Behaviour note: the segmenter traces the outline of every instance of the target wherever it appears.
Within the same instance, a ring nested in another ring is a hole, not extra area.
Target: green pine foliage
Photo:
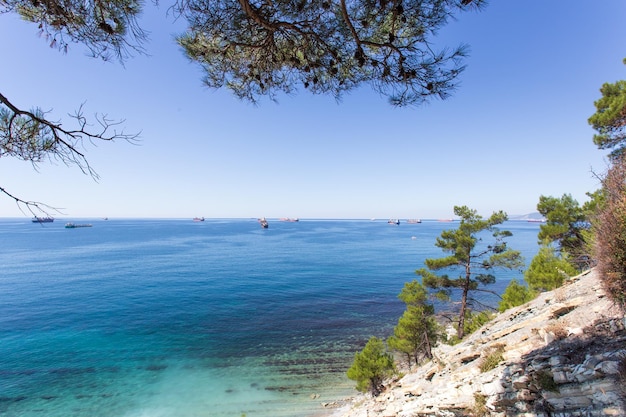
[[[524,278],[527,285],[521,283],[514,279],[510,282],[502,296],[501,300],[498,306],[498,310],[502,312],[510,308],[524,304],[534,298],[540,292],[552,290],[561,286],[565,280],[578,274],[577,270],[567,259],[567,253],[558,254],[556,250],[549,244],[544,244],[540,248],[537,254],[533,259],[524,274]]]
[[[408,365],[410,366],[412,361],[418,364],[422,358],[428,359],[432,358],[432,348],[437,344],[439,337],[439,327],[435,319],[435,313],[434,306],[428,302],[429,297],[427,289],[420,283],[416,280],[406,283],[398,296],[406,305],[406,309],[402,316],[395,327],[393,336],[389,337],[387,341],[389,348],[406,355]]]
[[[604,83],[600,90],[602,97],[594,102],[597,111],[588,119],[589,123],[597,133],[592,139],[599,149],[607,149],[612,150],[610,156],[612,159],[618,157],[624,153],[624,147],[626,144],[626,80],[621,80],[614,83]],[[626,64],[626,58],[623,62]]]
[[[524,304],[532,300],[535,296],[535,292],[531,290],[528,286],[519,283],[517,280],[513,279],[506,288],[498,307],[499,312],[503,312],[510,308]]]
[[[429,296],[428,291],[426,287],[416,280],[411,280],[413,281],[405,283],[403,288],[398,296],[399,299],[404,302],[407,306],[416,305],[429,305],[428,300]]]
[[[467,53],[464,47],[436,49],[430,37],[455,15],[482,7],[486,2],[482,0],[465,1],[411,0],[388,2],[356,1],[347,3],[327,1],[291,1],[269,2],[188,0],[174,3],[174,12],[189,22],[186,32],[177,38],[189,59],[198,64],[204,73],[203,80],[208,87],[217,89],[227,87],[239,98],[256,102],[261,95],[274,99],[280,93],[294,93],[299,89],[316,94],[331,94],[338,98],[345,92],[368,85],[397,106],[420,104],[431,98],[446,98],[452,90],[465,66],[461,63]]]
[[[550,245],[543,245],[532,261],[525,273],[525,279],[530,288],[531,292],[539,292],[552,290],[561,286],[565,279],[578,274],[578,272],[567,259],[566,254],[562,256],[558,256]]]
[[[563,257],[580,271],[590,267],[592,262],[585,237],[589,235],[585,232],[590,228],[588,220],[588,212],[569,194],[564,194],[561,198],[541,195],[536,209],[547,219],[546,223],[541,225],[538,236],[539,242],[554,243]]]
[[[454,213],[461,218],[457,229],[443,231],[434,244],[448,255],[442,258],[430,259],[425,260],[426,268],[417,269],[416,273],[422,277],[422,282],[426,287],[435,291],[435,295],[442,299],[449,299],[452,290],[457,289],[461,292],[460,308],[457,325],[457,338],[462,339],[465,334],[465,324],[466,314],[476,302],[471,295],[478,291],[492,292],[482,287],[495,283],[496,279],[494,273],[499,269],[521,269],[523,265],[523,259],[519,251],[513,250],[507,246],[505,239],[513,235],[508,230],[501,230],[496,226],[506,221],[508,217],[503,211],[495,212],[487,219],[483,219],[476,211],[464,206],[454,206]],[[487,242],[487,232],[493,239],[491,243]],[[456,272],[458,276],[450,276]]]
[[[466,313],[466,317],[464,323],[464,334],[471,334],[477,330],[485,324],[493,319],[496,314],[488,310],[484,310],[479,312],[473,312],[468,310]]]
[[[0,14],[8,12],[15,12],[25,21],[36,23],[42,37],[48,40],[49,46],[67,52],[70,43],[83,43],[89,50],[91,55],[106,60],[117,57],[121,62],[131,57],[134,52],[146,53],[142,45],[148,40],[148,34],[138,24],[139,17],[142,13],[145,2],[136,0],[111,0],[99,2],[87,2],[76,0],[25,1],[21,0],[3,0],[0,4]]]
[[[384,344],[382,340],[376,337],[371,337],[362,351],[355,354],[353,363],[347,372],[348,378],[357,382],[356,389],[361,392],[369,392],[374,396],[379,395],[383,388],[383,381],[395,373],[395,368],[392,356],[386,352]]]
[[[481,9],[487,4],[486,0],[459,1],[443,0],[410,0],[388,2],[354,1],[349,3],[328,1],[290,1],[268,2],[217,0],[189,0],[173,2],[168,10],[179,19],[186,22],[186,28],[176,39],[190,60],[198,64],[203,72],[203,82],[212,89],[228,88],[239,98],[256,102],[261,95],[275,99],[278,93],[294,93],[299,89],[316,94],[330,94],[338,98],[346,92],[366,85],[389,99],[393,105],[404,106],[419,104],[435,98],[445,99],[453,92],[465,67],[463,62],[467,54],[466,46],[434,48],[433,38],[454,16]],[[93,2],[74,0],[1,0],[0,13],[17,13],[25,20],[33,22],[51,46],[66,51],[70,42],[81,43],[88,47],[90,55],[105,59],[118,58],[122,63],[137,53],[145,53],[143,45],[147,40],[147,33],[139,24],[139,18],[146,2],[135,0],[113,0]]]
[[[398,326],[394,327],[394,334],[388,337],[386,341],[389,348],[390,349],[404,356],[410,368],[413,357],[413,346],[409,338],[405,336],[404,329]],[[399,319],[399,323],[403,319]]]

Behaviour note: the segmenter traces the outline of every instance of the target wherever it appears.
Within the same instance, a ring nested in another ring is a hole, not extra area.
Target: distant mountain
[[[534,212],[532,213],[521,215],[513,215],[509,216],[509,220],[544,220],[545,218],[538,212]]]

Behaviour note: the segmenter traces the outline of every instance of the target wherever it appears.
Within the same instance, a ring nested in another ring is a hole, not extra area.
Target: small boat
[[[422,222],[421,219],[408,219],[407,222],[409,224],[418,224]]]
[[[264,217],[259,219],[258,220],[262,228],[268,228],[269,226],[269,225],[266,219]]]
[[[398,225],[400,224],[400,220],[398,219],[389,219],[388,224],[393,224]]]
[[[203,217],[194,217],[193,220],[195,222],[201,222],[205,221],[205,218]]]
[[[65,228],[79,228],[88,227],[92,227],[92,224],[80,224],[70,223],[66,223],[65,226]]]
[[[32,220],[33,223],[52,223],[54,220],[54,218],[50,217],[34,217]]]

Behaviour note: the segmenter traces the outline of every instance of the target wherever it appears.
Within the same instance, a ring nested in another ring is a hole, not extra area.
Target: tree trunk
[[[427,333],[426,331],[424,335],[425,339],[425,354],[428,359],[432,359],[432,347]]]
[[[458,339],[462,339],[465,335],[464,330],[465,314],[467,306],[467,299],[469,290],[470,282],[470,269],[469,265],[466,265],[466,274],[465,281],[463,287],[463,292],[461,301],[461,305],[459,321],[457,332]]]

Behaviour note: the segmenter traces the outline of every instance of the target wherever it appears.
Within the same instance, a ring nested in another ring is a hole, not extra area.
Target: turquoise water
[[[201,416],[224,417],[296,417],[313,415],[323,410],[320,404],[353,395],[353,383],[344,376],[353,356],[370,336],[387,337],[404,308],[397,296],[405,282],[414,279],[425,258],[443,256],[433,243],[442,230],[455,227],[454,223],[428,222],[390,226],[385,221],[345,220],[302,220],[296,223],[271,221],[269,229],[261,229],[255,219],[215,220],[90,220],[91,228],[65,229],[62,221],[41,225],[26,220],[0,219],[0,415],[10,417],[192,417]],[[536,252],[537,224],[510,221],[504,227],[514,233],[509,246],[524,252],[528,262]],[[500,274],[493,290],[502,291],[510,279],[522,275],[509,271]]]

